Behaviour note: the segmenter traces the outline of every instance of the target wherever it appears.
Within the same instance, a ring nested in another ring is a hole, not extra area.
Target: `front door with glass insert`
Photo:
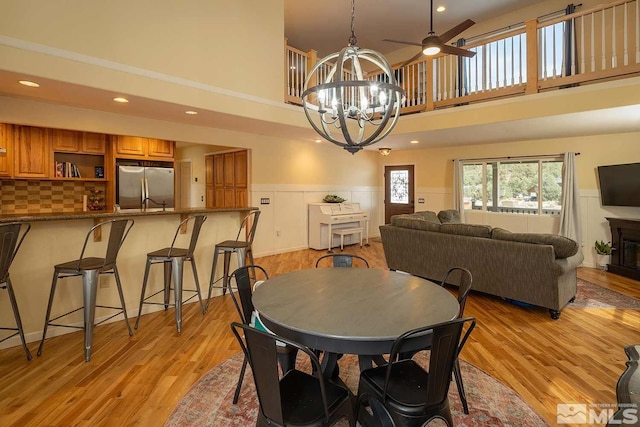
[[[385,224],[389,224],[392,215],[405,214],[414,212],[414,165],[403,165],[401,166],[385,166]]]

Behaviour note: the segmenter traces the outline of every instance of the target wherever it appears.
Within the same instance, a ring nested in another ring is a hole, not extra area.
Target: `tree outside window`
[[[554,158],[550,159],[528,159],[520,161],[515,161],[507,159],[503,161],[488,161],[463,163],[463,170],[462,191],[464,199],[464,209],[471,209],[505,213],[559,215],[561,207],[562,177],[562,161]]]

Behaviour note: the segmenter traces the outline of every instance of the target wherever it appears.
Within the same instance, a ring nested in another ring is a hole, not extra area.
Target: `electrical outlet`
[[[423,198],[419,198],[418,201],[419,204],[423,204],[425,203],[425,199]]]
[[[270,204],[270,198],[261,198],[260,200],[260,204],[262,205],[266,205]]]
[[[281,236],[281,232],[278,228],[276,231],[276,236],[279,237]]]

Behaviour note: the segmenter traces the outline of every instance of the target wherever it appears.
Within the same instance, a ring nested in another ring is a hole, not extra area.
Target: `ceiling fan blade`
[[[402,68],[423,56],[424,56],[423,52],[421,51],[419,51],[416,55],[411,58],[400,65],[399,68]]]
[[[422,44],[420,43],[411,42],[395,40],[387,39],[383,39],[383,41],[410,45],[422,47]]]
[[[448,45],[442,45],[441,48],[441,53],[451,54],[454,55],[468,57],[470,58],[475,56],[476,52]]]
[[[439,39],[444,43],[445,43],[452,39],[456,36],[461,33],[475,24],[474,20],[468,19],[463,22],[452,28],[439,36]]]

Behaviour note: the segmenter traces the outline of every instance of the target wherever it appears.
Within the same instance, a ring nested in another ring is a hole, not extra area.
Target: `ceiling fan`
[[[431,15],[430,30],[427,36],[419,43],[386,39],[382,41],[418,46],[423,50],[404,63],[403,66],[412,62],[424,54],[429,56],[438,54],[439,52],[455,55],[469,57],[473,57],[476,53],[471,51],[445,44],[450,40],[475,24],[474,20],[468,19],[447,31],[439,36],[433,31],[433,0],[430,1],[431,10],[430,8]]]

